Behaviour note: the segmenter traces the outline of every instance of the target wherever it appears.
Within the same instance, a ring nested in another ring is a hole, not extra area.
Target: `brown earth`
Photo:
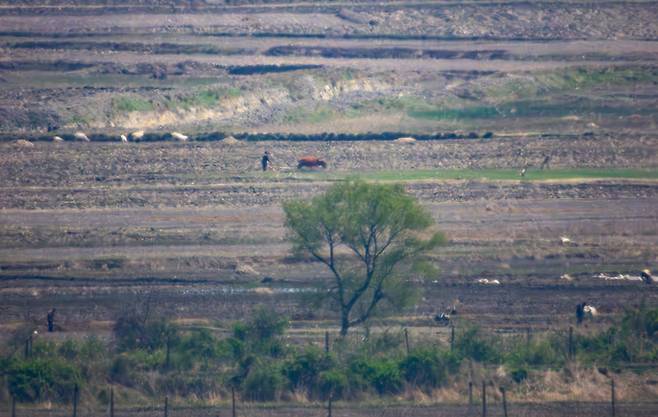
[[[2,324],[11,327],[27,314],[37,321],[45,304],[57,306],[64,328],[81,332],[95,328],[95,323],[106,322],[150,293],[158,296],[161,312],[180,319],[233,320],[243,316],[256,304],[268,304],[297,319],[304,328],[318,321],[325,328],[332,314],[306,305],[305,296],[329,276],[317,263],[291,256],[286,240],[280,203],[291,198],[311,198],[331,184],[329,180],[285,172],[260,174],[257,165],[263,143],[243,143],[231,146],[220,143],[157,143],[123,144],[93,143],[38,144],[28,149],[2,145],[7,157],[0,164],[3,210],[0,219],[0,269],[3,303]],[[406,185],[429,209],[451,243],[433,256],[441,274],[423,285],[425,296],[417,306],[389,322],[416,326],[423,335],[433,314],[460,300],[460,320],[477,322],[491,329],[516,332],[529,327],[541,331],[569,323],[573,306],[587,298],[603,312],[597,324],[604,325],[642,296],[650,302],[658,301],[658,292],[637,282],[605,281],[595,274],[638,273],[643,268],[656,266],[658,188],[652,180],[577,180],[558,182],[492,181],[482,180],[410,181]],[[313,153],[325,155],[333,172],[371,172],[376,169],[467,168],[514,168],[526,161],[540,161],[545,152],[554,150],[553,168],[588,167],[656,167],[656,146],[653,137],[618,139],[612,137],[571,139],[508,138],[484,141],[461,140],[401,146],[383,142],[321,143],[267,143],[277,167],[293,166],[298,155]],[[484,287],[475,283],[480,278],[500,279],[501,287]],[[264,276],[274,278],[269,291],[254,290]],[[574,242],[563,246],[559,237],[568,235]],[[571,283],[558,279],[567,272],[575,279]],[[241,274],[241,266],[249,266],[254,272]]]
[[[349,7],[343,2],[156,2],[33,2],[6,2],[0,8],[0,133],[71,132],[78,130],[119,133],[129,130],[245,131],[310,132],[336,131],[361,132],[390,130],[416,133],[479,127],[488,130],[507,130],[512,126],[535,132],[616,131],[622,127],[638,132],[655,131],[657,41],[653,2],[618,3],[540,2],[474,2],[470,4],[447,2],[350,2]],[[619,74],[612,79],[599,79],[600,71]],[[452,109],[466,109],[465,113],[450,114]],[[527,114],[518,114],[517,109],[528,108]]]

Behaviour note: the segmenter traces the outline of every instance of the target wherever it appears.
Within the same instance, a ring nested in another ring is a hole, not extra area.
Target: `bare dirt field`
[[[302,294],[311,293],[329,275],[316,263],[293,257],[286,241],[281,203],[291,198],[311,198],[336,180],[329,173],[295,173],[285,168],[294,164],[295,155],[326,153],[333,175],[376,174],[378,166],[400,171],[436,167],[459,169],[464,173],[516,167],[523,161],[541,160],[542,152],[555,148],[554,173],[578,166],[655,169],[656,149],[654,138],[623,139],[605,138],[562,139],[512,138],[490,141],[470,140],[420,143],[410,146],[364,142],[342,143],[268,143],[280,171],[262,174],[256,170],[262,143],[224,144],[38,144],[29,150],[3,145],[10,157],[0,164],[3,180],[0,259],[3,293],[3,327],[19,322],[26,313],[39,316],[44,305],[56,305],[62,309],[62,327],[82,332],[110,320],[150,292],[165,301],[158,307],[173,318],[221,321],[236,320],[257,304],[267,304],[300,320],[301,326],[326,326],[332,315],[307,304]],[[638,282],[606,280],[597,274],[637,273],[656,264],[658,189],[652,179],[591,179],[543,180],[435,179],[405,180],[406,187],[427,206],[451,243],[433,256],[441,274],[423,285],[426,294],[420,304],[390,322],[419,325],[421,333],[431,324],[430,316],[458,300],[462,304],[460,317],[494,329],[522,332],[529,326],[541,331],[570,322],[572,306],[585,299],[594,300],[602,313],[601,325],[642,297],[654,303],[658,293]],[[500,279],[502,286],[493,288],[476,284],[478,278]],[[250,265],[254,272],[242,274],[239,265]],[[270,276],[274,283],[263,286],[260,280]],[[561,236],[570,236],[572,243],[561,244]],[[563,274],[571,274],[573,281],[559,280]]]
[[[596,7],[580,2],[473,2],[466,4],[450,2],[212,2],[34,2],[5,3],[0,9],[0,132],[15,135],[38,133],[69,133],[76,130],[121,134],[132,130],[204,132],[379,132],[389,130],[419,133],[473,129],[499,131],[565,132],[616,131],[622,128],[641,133],[655,130],[657,37],[655,25],[656,13],[653,2],[599,2]]]
[[[479,404],[472,407],[457,405],[413,406],[403,406],[395,405],[383,407],[379,406],[353,408],[337,406],[333,410],[332,415],[339,417],[370,417],[374,416],[383,417],[474,417],[480,415],[481,410]],[[554,404],[510,404],[508,414],[522,417],[529,416],[545,417],[560,416],[596,417],[610,414],[610,405],[601,403],[580,404],[576,403],[558,403]],[[238,412],[240,416],[251,417],[295,417],[299,416],[318,417],[327,415],[326,408],[317,406],[293,407],[277,406],[270,407],[241,407]],[[192,409],[186,408],[170,409],[169,415],[176,416],[212,417],[230,415],[232,409],[215,407],[207,409]],[[616,412],[622,415],[630,415],[640,417],[647,417],[655,415],[658,405],[654,403],[618,405]],[[129,417],[154,417],[162,415],[162,409],[142,410],[122,410],[116,412]],[[39,417],[62,417],[70,415],[68,410],[30,411],[30,416]],[[489,405],[487,415],[498,417],[503,416],[503,409],[501,404],[494,403]],[[86,411],[84,415],[95,416],[106,415],[101,412]]]

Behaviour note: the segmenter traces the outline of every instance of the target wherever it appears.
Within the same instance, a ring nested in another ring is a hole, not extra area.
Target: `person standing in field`
[[[55,308],[53,308],[47,315],[47,324],[48,332],[54,332],[54,326]]]
[[[271,157],[268,151],[265,151],[261,159],[262,172],[263,171],[267,171],[268,167],[271,162]]]

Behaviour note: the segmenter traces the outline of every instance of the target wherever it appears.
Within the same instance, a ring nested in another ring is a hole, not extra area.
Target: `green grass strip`
[[[298,179],[338,180],[353,176],[372,181],[390,181],[397,182],[431,180],[479,180],[502,181],[508,180],[539,181],[550,181],[588,179],[635,179],[658,180],[658,169],[630,169],[624,168],[606,169],[592,168],[570,169],[558,169],[542,170],[530,168],[522,178],[517,169],[452,169],[396,170],[337,172],[316,172],[296,173],[292,175]]]

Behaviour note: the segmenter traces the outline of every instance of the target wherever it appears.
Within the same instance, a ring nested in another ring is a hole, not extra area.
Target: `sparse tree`
[[[327,288],[326,296],[334,302],[340,314],[340,335],[345,336],[350,328],[364,323],[376,313],[381,312],[386,308],[401,308],[413,300],[414,287],[407,282],[410,275],[426,270],[428,264],[422,261],[426,253],[444,242],[444,236],[440,233],[432,231],[433,220],[427,211],[399,185],[370,184],[359,180],[349,180],[333,186],[324,194],[307,201],[294,201],[284,204],[286,223],[296,253],[307,253],[327,267],[333,275],[333,284]]]

